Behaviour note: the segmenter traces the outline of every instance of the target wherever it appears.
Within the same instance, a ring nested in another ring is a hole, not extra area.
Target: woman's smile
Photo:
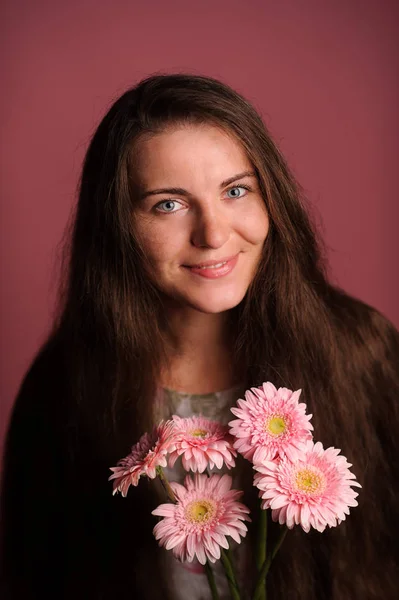
[[[210,279],[216,279],[227,275],[232,272],[236,265],[239,258],[239,252],[236,255],[215,261],[206,261],[202,263],[195,265],[184,265],[185,269],[186,268],[192,273],[199,276]]]

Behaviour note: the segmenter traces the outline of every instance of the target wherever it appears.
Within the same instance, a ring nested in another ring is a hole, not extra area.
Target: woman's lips
[[[218,262],[212,261],[212,264],[209,260],[202,265],[204,266],[184,266],[192,273],[198,275],[202,277],[212,279],[216,279],[224,276],[230,273],[234,268],[238,260],[239,254],[227,259],[223,259],[217,263]]]

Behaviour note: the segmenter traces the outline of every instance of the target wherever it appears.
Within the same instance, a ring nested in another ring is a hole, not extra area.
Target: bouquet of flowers
[[[131,484],[137,486],[142,475],[152,479],[160,477],[169,501],[157,507],[151,514],[161,518],[155,525],[153,532],[160,545],[173,553],[177,560],[191,562],[197,559],[205,568],[213,600],[219,598],[211,564],[222,561],[232,599],[237,600],[241,598],[238,582],[229,551],[231,537],[238,545],[246,535],[250,510],[239,501],[243,493],[232,488],[232,476],[214,471],[223,468],[231,470],[239,453],[252,464],[255,472],[253,483],[258,490],[261,514],[258,528],[257,563],[258,578],[253,591],[252,600],[266,599],[266,578],[272,562],[288,530],[299,524],[306,533],[312,528],[322,532],[328,527],[335,527],[345,519],[351,507],[357,506],[357,493],[352,487],[361,487],[350,470],[351,464],[333,447],[324,449],[322,443],[313,441],[311,415],[306,413],[306,404],[298,402],[302,390],[293,391],[283,387],[278,389],[269,381],[258,387],[253,387],[245,392],[245,399],[239,399],[231,411],[236,418],[226,426],[202,416],[182,418],[175,415],[168,421],[159,423],[151,433],[145,433],[132,448],[130,454],[119,461],[116,467],[112,467],[113,494],[119,492],[125,497]],[[173,467],[179,458],[187,474],[183,485],[166,479],[164,467]],[[280,535],[271,550],[267,541],[267,509],[271,509],[271,519],[280,524]]]

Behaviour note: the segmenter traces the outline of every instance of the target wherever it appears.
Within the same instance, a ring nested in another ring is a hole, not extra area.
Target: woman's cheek
[[[161,221],[152,215],[138,215],[133,224],[136,235],[147,255],[149,257],[155,258],[156,256],[161,254],[171,246],[175,238],[175,233],[170,224]]]
[[[248,242],[255,245],[262,244],[266,239],[269,229],[269,220],[265,211],[261,210],[260,211],[258,206],[257,209],[245,214],[241,216],[237,223],[237,229],[240,235]]]
[[[149,257],[151,257],[154,262],[164,262],[175,257],[179,254],[179,250],[181,247],[181,242],[179,232],[170,227],[166,228],[160,227],[153,227],[144,241],[144,247],[145,247]]]

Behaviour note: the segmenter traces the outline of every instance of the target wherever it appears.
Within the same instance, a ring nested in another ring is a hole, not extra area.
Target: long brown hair
[[[259,268],[244,300],[232,312],[232,324],[237,335],[231,359],[245,368],[247,387],[269,380],[276,385],[302,390],[302,397],[313,414],[315,437],[325,445],[339,447],[348,458],[362,486],[359,505],[344,524],[323,534],[291,531],[272,569],[269,582],[271,598],[325,600],[393,598],[396,587],[392,532],[397,515],[392,488],[398,477],[395,446],[398,435],[399,335],[390,322],[376,310],[329,283],[325,248],[317,235],[305,197],[257,112],[242,96],[221,81],[191,74],[151,75],[118,99],[103,118],[88,148],[81,177],[79,198],[64,262],[58,313],[50,339],[40,356],[61,354],[65,419],[61,426],[72,482],[87,480],[88,455],[100,466],[92,473],[105,478],[92,484],[108,493],[105,468],[127,453],[131,444],[151,425],[153,401],[161,364],[166,360],[162,341],[165,326],[160,295],[147,275],[146,262],[130,223],[134,200],[129,178],[134,165],[132,150],[143,135],[152,135],[180,123],[209,123],[225,129],[242,144],[256,172],[269,217],[270,227]],[[129,510],[141,510],[142,527],[136,526],[136,539],[152,553],[151,526],[144,514],[145,491],[132,490]],[[145,560],[136,569],[138,587],[146,569]],[[114,497],[112,511],[123,509]],[[151,597],[147,579],[142,586]],[[40,375],[30,372],[32,381]]]

